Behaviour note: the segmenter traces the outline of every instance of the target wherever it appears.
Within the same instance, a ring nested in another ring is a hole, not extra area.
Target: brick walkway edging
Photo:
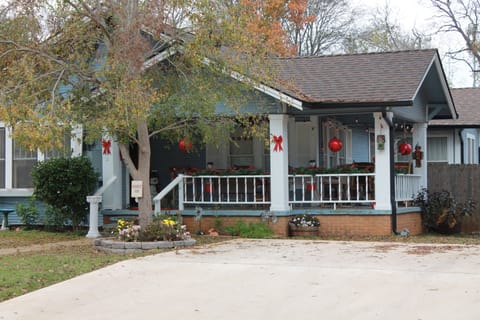
[[[174,248],[191,246],[195,245],[196,241],[195,239],[190,239],[178,241],[164,241],[142,242],[127,242],[109,239],[104,239],[100,238],[94,240],[94,245],[97,250],[114,253],[122,253],[126,254],[144,251],[145,250]]]

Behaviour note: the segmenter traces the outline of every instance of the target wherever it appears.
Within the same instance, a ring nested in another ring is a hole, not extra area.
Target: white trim
[[[5,127],[5,182],[5,188],[8,189],[12,189],[13,185],[13,140],[11,136],[12,132],[10,127]]]
[[[272,88],[262,84],[253,84],[253,87],[259,91],[268,95],[299,110],[303,110],[303,104],[301,101],[291,97]],[[231,77],[243,83],[252,84],[253,80],[235,71],[231,71],[230,74]]]
[[[0,189],[0,197],[29,197],[33,195],[34,190],[30,188],[24,188],[14,189],[8,188],[10,189]]]
[[[150,68],[158,63],[163,61],[180,51],[176,48],[172,49],[173,48],[169,48],[162,52],[147,60],[143,63],[142,68],[141,70],[144,71]]]

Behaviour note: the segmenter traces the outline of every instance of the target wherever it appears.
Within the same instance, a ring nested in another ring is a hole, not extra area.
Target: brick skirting
[[[391,225],[391,214],[357,214],[320,214],[315,216],[320,220],[320,235],[357,235],[361,236],[384,235],[388,235],[392,234]],[[216,223],[220,223],[223,227],[233,225],[239,220],[243,220],[247,223],[251,222],[258,222],[262,221],[260,217],[246,216],[223,216],[202,216],[200,223],[195,221],[193,216],[184,216],[184,223],[189,231],[193,233],[199,231],[207,233],[209,229],[215,228]],[[410,235],[417,235],[422,233],[421,217],[419,212],[410,212],[406,213],[397,214],[397,231],[401,231],[405,228],[409,229]],[[288,222],[292,216],[279,216],[276,223],[269,222],[269,225],[277,236],[288,236]]]

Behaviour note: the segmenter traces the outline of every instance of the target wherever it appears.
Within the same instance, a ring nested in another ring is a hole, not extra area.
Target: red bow
[[[110,148],[111,146],[111,141],[109,140],[102,140],[103,154],[107,155],[111,154]]]
[[[283,151],[283,149],[282,145],[283,139],[281,135],[278,136],[274,135],[272,137],[272,142],[275,143],[274,150],[275,151]]]

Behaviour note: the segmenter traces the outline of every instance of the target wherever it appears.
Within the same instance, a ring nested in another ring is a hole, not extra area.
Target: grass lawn
[[[0,255],[0,302],[71,278],[103,267],[120,261],[146,255],[162,252],[162,250],[149,251],[144,253],[126,255],[105,253],[96,251],[90,241],[85,241],[85,235],[69,233],[55,233],[31,230],[33,231],[14,231],[0,232],[0,254],[3,249],[15,248],[32,245],[45,245],[39,250],[28,252]],[[476,236],[457,235],[453,236],[426,235],[407,237],[395,236],[370,237],[360,237],[348,236],[308,238],[322,240],[357,241],[381,241],[388,242],[466,244],[471,245],[480,245],[480,237]],[[198,236],[197,241],[197,246],[232,239],[232,237],[220,237]],[[49,244],[67,241],[78,240],[76,245],[49,246]]]

